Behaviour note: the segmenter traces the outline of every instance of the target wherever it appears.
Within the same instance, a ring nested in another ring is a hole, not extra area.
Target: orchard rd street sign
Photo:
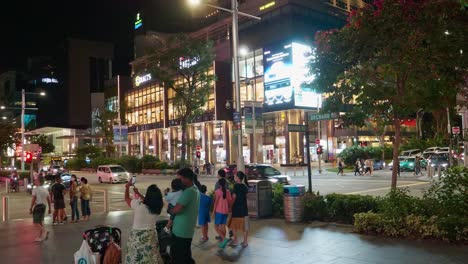
[[[335,119],[339,117],[339,114],[337,113],[319,113],[317,114],[309,114],[309,121],[315,121],[330,120]]]
[[[306,125],[296,124],[288,124],[288,132],[305,132],[307,131],[307,127]]]

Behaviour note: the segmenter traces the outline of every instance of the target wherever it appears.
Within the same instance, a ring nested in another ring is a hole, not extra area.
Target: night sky
[[[0,15],[0,31],[1,35],[0,46],[0,72],[10,69],[14,69],[25,63],[27,57],[33,55],[46,55],[53,51],[60,42],[68,37],[114,42],[115,47],[115,74],[128,74],[130,70],[128,63],[133,57],[133,29],[134,17],[140,1],[154,1],[156,8],[155,14],[159,21],[160,27],[157,31],[177,31],[184,26],[177,22],[184,16],[184,0],[59,0],[45,0],[43,1],[3,1],[11,4],[2,3]]]

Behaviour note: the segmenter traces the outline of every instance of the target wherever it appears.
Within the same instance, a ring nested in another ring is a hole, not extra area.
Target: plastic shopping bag
[[[77,264],[97,264],[96,257],[92,252],[86,240],[83,240],[83,241],[80,248],[77,252],[74,253],[74,263]]]

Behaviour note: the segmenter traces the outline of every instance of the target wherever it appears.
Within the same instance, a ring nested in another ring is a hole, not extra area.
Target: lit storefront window
[[[136,125],[150,124],[163,121],[164,104],[162,100],[164,99],[163,92],[163,87],[157,84],[153,84],[145,88],[130,92],[126,97],[127,111],[126,116],[129,126]]]

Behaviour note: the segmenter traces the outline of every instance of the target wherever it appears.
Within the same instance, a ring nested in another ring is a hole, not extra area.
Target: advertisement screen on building
[[[282,45],[264,49],[264,61],[265,73],[264,77],[265,103],[267,108],[276,110],[294,108],[315,108],[321,105],[320,95],[317,95],[313,90],[313,88],[303,87],[302,83],[311,81],[314,78],[308,74],[309,70],[307,65],[312,55],[312,49],[308,46],[294,42],[286,45]]]

